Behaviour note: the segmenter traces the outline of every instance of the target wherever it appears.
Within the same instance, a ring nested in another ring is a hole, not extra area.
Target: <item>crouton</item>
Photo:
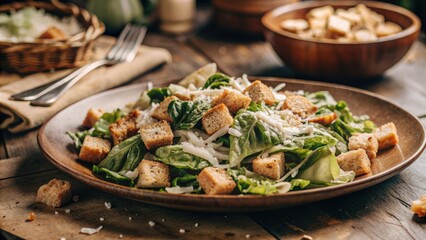
[[[288,96],[285,101],[282,107],[282,109],[289,109],[289,110],[303,118],[305,118],[313,114],[317,111],[318,108],[313,104],[305,97],[296,95],[297,96]]]
[[[137,168],[139,176],[138,181],[136,186],[142,188],[155,188],[168,187],[170,186],[169,167],[165,164],[161,162],[143,159],[140,163]]]
[[[283,28],[283,29],[292,32],[297,33],[305,30],[308,29],[309,25],[307,21],[303,19],[288,19],[284,21],[279,25]]]
[[[51,207],[60,207],[65,205],[71,200],[72,196],[72,191],[70,182],[64,180],[52,179],[48,183],[43,185],[38,189],[37,194],[36,201],[44,204]]]
[[[137,134],[138,130],[137,125],[138,118],[140,117],[141,113],[139,110],[135,110],[131,112],[126,116],[118,120],[110,125],[109,128],[113,142],[114,145],[118,144],[122,141]]]
[[[351,29],[351,22],[341,17],[334,15],[332,15],[328,18],[327,27],[330,33],[340,35],[338,36],[343,36],[348,35]]]
[[[309,118],[309,122],[318,123],[322,125],[327,126],[331,124],[337,117],[336,113],[332,112],[327,114],[318,116],[314,115]]]
[[[327,22],[326,19],[314,18],[309,18],[308,20],[309,24],[309,28],[312,29],[325,29],[326,27]]]
[[[354,40],[362,42],[373,41],[377,40],[377,36],[374,33],[367,29],[362,29],[355,31],[354,36]]]
[[[310,17],[320,19],[325,19],[329,17],[329,16],[333,14],[334,10],[332,6],[322,6],[324,7],[315,8],[308,12],[307,16]]]
[[[40,39],[64,39],[66,38],[66,34],[60,29],[56,27],[52,26],[50,27],[37,38]]]
[[[178,99],[178,98],[174,96],[170,96],[170,97],[165,98],[153,112],[151,116],[156,119],[159,120],[164,120],[170,123],[173,121],[173,120],[169,114],[168,113],[168,107],[171,102],[172,101]]]
[[[105,112],[101,109],[90,108],[87,113],[82,125],[87,128],[92,128],[95,124],[100,118],[103,114]]]
[[[171,128],[169,124],[164,120],[162,120],[162,121],[145,125],[143,125],[140,129],[140,135],[145,145],[148,150],[151,149],[166,145],[169,145],[173,143],[173,138],[174,136]]]
[[[208,135],[212,135],[213,134],[219,130],[224,127],[231,126],[233,122],[233,119],[227,107],[223,104],[220,104],[210,109],[203,115],[202,120],[202,125],[204,129]]]
[[[212,101],[212,106],[215,106],[223,103],[228,109],[232,114],[234,114],[238,112],[238,110],[247,108],[251,102],[251,98],[249,97],[234,91],[224,90],[223,92]]]
[[[244,88],[243,94],[248,93],[248,94],[252,100],[254,102],[258,103],[264,101],[266,105],[271,105],[275,103],[275,97],[271,89],[260,81],[256,80],[249,86],[245,89]]]
[[[379,24],[376,29],[375,32],[378,37],[383,37],[398,33],[402,31],[402,29],[398,24],[391,22],[384,22],[386,23]]]
[[[225,169],[221,169],[213,167],[208,167],[203,169],[197,177],[197,181],[198,181],[201,187],[207,195],[224,195],[229,194],[233,191],[236,186],[236,184],[233,180],[231,176],[228,175]]]
[[[381,126],[375,130],[374,134],[378,141],[379,149],[385,149],[391,147],[392,147],[398,144],[399,140],[397,133],[397,130],[394,123],[390,122]]]
[[[355,150],[352,150],[345,153],[340,154],[337,158],[338,163],[341,169],[345,170],[346,171],[354,171],[356,176],[357,176],[369,173],[371,170],[371,163],[369,158],[365,150],[363,149],[359,149]]]
[[[87,162],[94,164],[98,163],[107,156],[111,149],[111,144],[108,140],[87,135],[84,140],[81,149],[80,148],[79,158],[84,161]]]
[[[256,173],[263,176],[276,180],[280,179],[284,174],[285,167],[284,165],[285,163],[285,159],[284,154],[285,153],[281,152],[280,153],[274,154],[264,158],[259,157],[254,160],[252,164],[253,170]]]
[[[361,24],[362,23],[362,19],[361,17],[358,13],[351,11],[347,11],[343,9],[337,9],[335,13],[336,13],[336,15],[349,21],[350,21],[352,26]]]
[[[417,217],[426,217],[426,195],[424,196],[423,196],[419,199],[412,202],[411,208],[412,212],[413,212],[419,216]]]
[[[377,155],[378,149],[378,141],[376,137],[372,134],[368,133],[358,133],[353,135],[349,138],[348,149],[351,150],[364,149],[370,159],[374,159]]]
[[[361,17],[363,21],[365,27],[370,30],[373,31],[379,24],[384,22],[384,16],[381,15],[373,11],[367,7],[363,4],[358,4],[355,8],[358,13]]]

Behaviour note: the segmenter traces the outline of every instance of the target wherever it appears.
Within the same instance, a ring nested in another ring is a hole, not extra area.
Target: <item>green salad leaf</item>
[[[194,188],[195,189],[199,187],[199,184],[197,180],[197,176],[196,175],[188,174],[182,175],[184,176],[174,178],[171,182],[172,187],[177,187],[175,186],[184,187],[193,186]]]
[[[133,171],[138,165],[143,158],[147,151],[145,146],[139,134],[138,134],[123,141],[113,147],[105,159],[101,161],[98,165],[99,168],[104,168],[110,170],[114,172]]]
[[[109,180],[112,180],[117,183],[123,185],[127,185],[131,187],[135,186],[134,185],[134,181],[131,179],[121,175],[118,173],[102,167],[98,167],[95,165],[93,165],[92,170],[93,172],[98,173],[103,173],[105,174],[105,178]]]
[[[246,157],[259,152],[276,145],[282,142],[280,134],[277,130],[273,128],[268,124],[260,120],[255,116],[254,112],[244,110],[240,110],[234,119],[233,126],[231,126],[242,134],[238,137],[231,135],[230,138],[230,152],[229,163],[231,167],[235,167]]]
[[[292,179],[290,182],[291,186],[290,191],[295,190],[300,190],[305,189],[308,185],[309,187],[310,182],[309,180],[301,179]]]
[[[340,169],[335,156],[330,150],[328,146],[324,146],[316,150],[309,158],[304,165],[300,168],[296,177],[297,179],[301,179],[308,180],[312,183],[318,185],[330,185],[352,181],[356,175],[353,173],[347,173]]]
[[[153,88],[147,92],[148,97],[149,95],[150,101],[151,102],[158,103],[162,102],[165,98],[172,95],[170,89],[166,87],[164,88]]]
[[[194,170],[201,170],[206,167],[210,166],[209,162],[199,157],[183,151],[182,145],[170,145],[166,146],[160,147],[155,151],[155,159],[164,163],[178,168]]]
[[[305,93],[305,97],[311,102],[319,108],[323,107],[324,106],[335,105],[336,103],[336,102],[332,95],[327,91],[319,91],[317,92],[309,93]]]
[[[241,193],[248,194],[267,195],[271,194],[278,193],[277,187],[275,186],[276,182],[272,180],[252,172],[247,170],[247,169],[243,167],[239,169],[228,169],[228,173],[234,180],[237,184],[238,189]]]
[[[188,130],[194,127],[203,116],[206,111],[211,108],[211,104],[207,99],[203,99],[195,101],[182,101],[177,99],[172,101],[171,102],[168,107],[168,114],[172,117],[173,121],[173,126],[174,130]]]
[[[369,133],[373,132],[376,127],[374,123],[370,120],[369,120],[368,116],[354,116],[350,111],[345,101],[339,101],[332,109],[338,114],[338,118],[330,126],[330,128],[337,133],[347,140],[355,133]]]
[[[216,73],[209,77],[202,89],[208,89],[206,88],[214,89],[218,89],[222,87],[223,86],[228,86],[230,81],[230,77],[224,74],[220,73]]]
[[[115,122],[119,119],[125,116],[125,114],[122,110],[118,109],[115,110],[111,112],[108,112],[104,113],[91,129],[77,132],[73,133],[74,132],[66,132],[72,139],[74,141],[74,145],[77,150],[80,151],[80,149],[84,140],[84,139],[87,135],[106,139],[110,138],[109,125]]]

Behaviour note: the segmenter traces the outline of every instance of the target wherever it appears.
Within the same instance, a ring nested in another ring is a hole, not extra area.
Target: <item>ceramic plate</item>
[[[265,196],[250,195],[244,196],[235,195],[213,196],[187,194],[183,195],[164,193],[149,190],[137,189],[119,185],[100,179],[93,175],[89,166],[78,161],[78,156],[72,145],[72,140],[64,133],[68,131],[75,131],[79,128],[88,109],[93,107],[108,110],[123,106],[128,103],[135,101],[146,86],[146,84],[140,84],[123,87],[101,93],[78,102],[61,111],[44,124],[39,131],[38,140],[41,149],[45,156],[57,167],[82,182],[93,187],[113,194],[147,203],[174,208],[199,211],[216,211],[229,212],[260,211],[305,204],[339,196],[360,190],[379,183],[395,175],[407,167],[417,159],[424,149],[425,145],[425,130],[417,118],[400,107],[381,96],[365,91],[349,87],[332,84],[276,78],[259,78],[267,84],[273,86],[283,82],[287,83],[286,89],[312,91],[327,90],[338,100],[345,100],[354,114],[359,115],[368,114],[374,122],[380,125],[393,120],[397,128],[400,140],[399,146],[380,152],[377,158],[372,161],[372,170],[370,174],[357,178],[352,182],[345,184],[321,188],[291,192],[284,194]]]

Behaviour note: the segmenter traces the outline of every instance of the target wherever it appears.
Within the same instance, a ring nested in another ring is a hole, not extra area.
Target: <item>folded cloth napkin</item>
[[[42,124],[46,120],[67,106],[82,99],[97,93],[120,85],[142,74],[155,67],[165,63],[171,61],[171,55],[167,50],[153,47],[141,46],[136,57],[132,62],[116,64],[114,66],[98,68],[87,75],[77,83],[64,95],[55,103],[49,107],[43,107],[31,106],[29,102],[10,100],[11,95],[42,85],[69,74],[72,70],[63,70],[46,73],[38,73],[23,77],[13,74],[0,74],[0,93],[0,129],[7,129],[11,132],[18,132],[34,128]],[[113,37],[103,36],[95,44],[94,55],[94,59],[99,59],[105,56],[110,47],[114,44],[115,40]]]

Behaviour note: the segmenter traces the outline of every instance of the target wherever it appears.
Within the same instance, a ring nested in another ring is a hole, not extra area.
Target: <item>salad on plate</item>
[[[93,173],[101,178],[134,188],[149,189],[177,194],[205,194],[210,195],[247,194],[270,195],[347,183],[353,181],[356,176],[371,174],[371,163],[377,155],[379,150],[397,146],[398,137],[395,125],[391,122],[378,127],[366,115],[354,116],[345,101],[338,101],[327,91],[311,92],[286,90],[284,82],[272,88],[258,80],[250,82],[246,75],[239,77],[231,77],[217,71],[213,62],[194,72],[176,84],[171,84],[167,87],[153,87],[150,82],[137,101],[110,112],[105,112],[101,109],[89,109],[82,125],[85,130],[66,133],[72,138],[80,160],[92,164]]]

